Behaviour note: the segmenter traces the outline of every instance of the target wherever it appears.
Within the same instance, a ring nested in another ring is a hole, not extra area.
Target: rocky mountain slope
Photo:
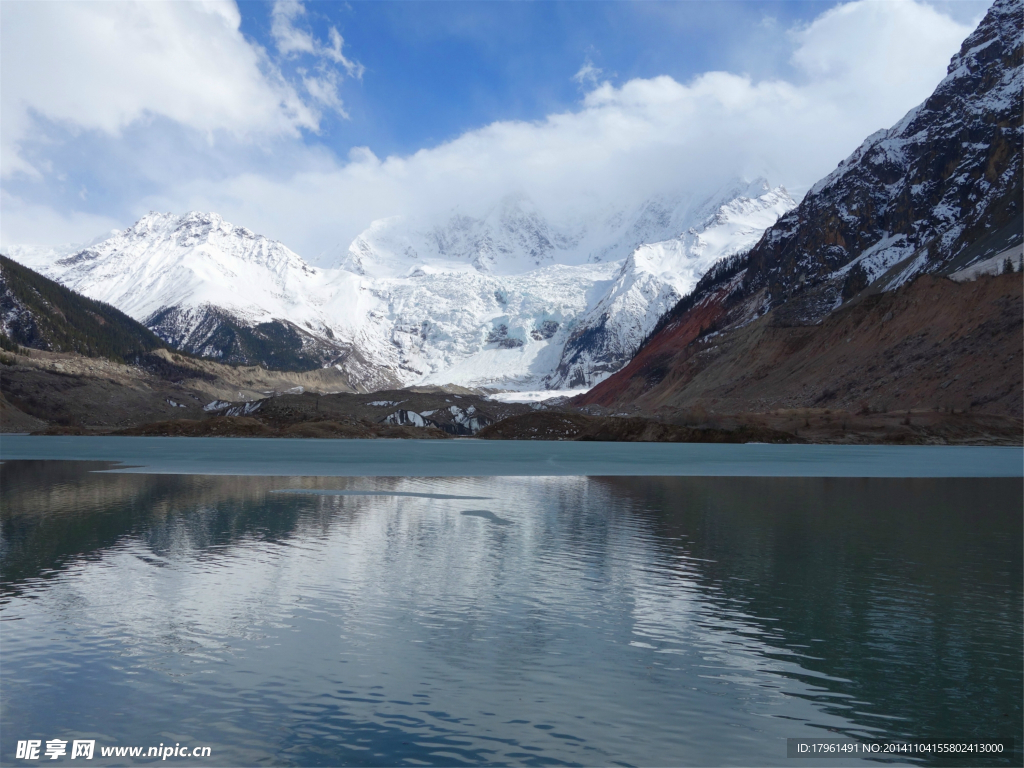
[[[749,294],[764,291],[760,312],[787,302],[812,322],[870,284],[885,289],[895,287],[922,273],[947,274],[1021,242],[1024,220],[1022,216],[1021,121],[1024,80],[1021,39],[1022,4],[1017,0],[997,0],[975,32],[968,37],[932,96],[888,130],[873,134],[831,174],[814,186],[799,207],[780,219],[757,245],[747,261],[743,289]]]
[[[151,213],[126,230],[75,253],[46,262],[46,255],[25,254],[32,258],[30,265],[75,291],[117,307],[147,326],[174,348],[223,362],[295,370],[334,366],[358,387],[377,388],[394,383],[386,371],[362,358],[358,347],[372,347],[377,340],[363,338],[364,316],[373,303],[356,276],[313,269],[284,245],[222,221],[220,216],[192,213],[182,216]],[[344,333],[344,341],[335,336],[335,328]]]
[[[711,263],[751,247],[765,228],[795,204],[785,191],[760,181],[732,184],[712,195],[650,200],[636,210],[596,213],[570,224],[555,226],[522,197],[509,197],[480,220],[460,214],[429,228],[396,218],[377,222],[334,258],[334,268],[313,268],[281,244],[225,222],[216,214],[150,214],[128,229],[77,252],[15,250],[14,254],[63,284],[122,309],[176,348],[225,362],[295,370],[334,366],[358,389],[376,389],[421,383],[530,389],[588,386],[624,364],[650,329]]]
[[[258,367],[228,366],[159,349],[129,364],[102,357],[86,357],[75,353],[46,351],[18,346],[0,353],[0,432],[34,431],[48,425],[92,430],[130,427],[170,419],[199,419],[218,413],[215,403],[250,403],[288,392],[334,393],[352,391],[340,372],[333,368],[304,372],[274,372]]]
[[[892,128],[873,135],[765,234],[748,254],[719,262],[665,318],[628,366],[580,398],[579,403],[613,406],[632,402],[646,408],[701,404],[749,410],[810,405],[879,408],[983,408],[1020,415],[1020,349],[1021,305],[1019,277],[985,278],[958,286],[943,277],[1008,254],[1016,264],[1022,236],[1022,125],[1024,82],[1021,0],[997,0],[977,29],[966,40],[933,95]],[[885,307],[876,318],[869,307]]]
[[[808,408],[829,409],[858,413],[915,412],[924,410],[965,411],[1008,415],[1018,418],[1022,415],[1024,298],[1020,276],[1015,273],[961,283],[926,275],[893,291],[864,294],[842,306],[817,325],[788,323],[782,314],[772,313],[743,327],[717,333],[701,333],[702,313],[688,312],[674,332],[657,334],[625,369],[579,399],[578,403],[620,408],[628,403],[647,413],[669,413],[682,409],[702,409],[719,413],[763,412]]]
[[[15,350],[18,346],[58,352],[73,352],[92,357],[105,357],[119,362],[136,361],[167,345],[150,330],[114,307],[82,296],[5,257],[0,255],[0,340],[6,349]]]

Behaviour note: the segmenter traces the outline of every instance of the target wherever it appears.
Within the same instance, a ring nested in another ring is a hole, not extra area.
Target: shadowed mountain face
[[[25,347],[56,352],[73,352],[92,357],[106,357],[119,361],[133,360],[166,346],[163,341],[147,328],[113,307],[87,298],[5,257],[0,255],[0,334],[11,343]]]
[[[800,305],[799,316],[814,323],[836,305],[872,283],[883,289],[895,287],[922,273],[946,274],[1021,242],[1022,152],[1022,93],[1024,86],[1021,33],[1022,3],[1018,0],[998,0],[949,65],[948,75],[931,96],[891,129],[873,134],[831,174],[813,187],[800,206],[769,229],[749,255],[742,288],[748,295],[763,291],[759,308],[762,312],[785,303]],[[971,247],[986,239],[987,248]]]
[[[337,366],[355,381],[362,381],[372,386],[392,383],[386,376],[376,376],[371,365],[349,344],[335,341],[329,330],[324,335],[316,335],[290,321],[274,319],[254,324],[246,324],[228,312],[210,305],[193,309],[173,308],[162,309],[147,319],[148,326],[175,348],[232,365],[261,365],[271,370],[302,371]]]
[[[982,278],[985,287],[920,276],[945,276],[1004,255],[1020,270],[1023,127],[1022,0],[997,0],[975,32],[965,41],[933,95],[892,128],[872,135],[830,175],[815,185],[797,208],[779,218],[748,255],[720,262],[662,320],[629,365],[576,401],[581,404],[621,405],[632,402],[649,409],[699,405],[747,410],[812,406],[854,408],[980,408],[1020,416],[1021,291],[1019,277]]]

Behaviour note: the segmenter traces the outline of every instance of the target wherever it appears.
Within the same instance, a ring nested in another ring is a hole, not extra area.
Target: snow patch
[[[551,390],[542,390],[503,392],[489,395],[487,399],[505,403],[537,403],[556,398],[571,398],[589,391],[589,388],[581,388],[577,389]]]

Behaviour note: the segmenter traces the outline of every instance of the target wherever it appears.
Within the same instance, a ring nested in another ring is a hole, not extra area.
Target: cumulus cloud
[[[328,35],[330,43],[326,45],[316,40],[311,31],[299,27],[297,23],[306,13],[305,6],[298,0],[276,0],[272,10],[272,22],[271,33],[279,53],[286,56],[304,54],[327,60],[342,66],[350,77],[361,79],[366,69],[362,64],[345,56],[343,52],[344,39],[335,27],[330,27]]]
[[[863,107],[887,115],[908,110],[907,95],[918,94],[917,101],[923,100],[935,87],[948,60],[974,26],[962,25],[928,5],[908,0],[885,2],[862,0],[831,8],[805,27],[791,32],[797,45],[791,60],[813,84],[808,93],[835,101],[845,98],[856,99]],[[872,98],[872,106],[864,102]]]
[[[5,178],[17,173],[40,174],[19,151],[19,144],[32,135],[34,119],[41,118],[79,130],[93,130],[117,135],[130,125],[152,117],[162,117],[209,134],[225,132],[234,140],[258,137],[299,136],[301,131],[318,131],[321,107],[343,112],[334,74],[324,70],[303,80],[308,99],[284,78],[265,52],[242,36],[238,7],[230,0],[205,0],[201,2],[111,2],[103,3],[13,2],[0,4],[4,32],[0,66],[0,167]],[[323,46],[289,26],[281,27],[275,7],[275,34],[279,48],[287,52],[305,50],[341,65],[350,73],[361,74],[361,66],[343,57],[341,37],[332,29],[331,45]],[[299,3],[286,3],[296,14],[303,10]]]
[[[597,81],[596,69],[581,68],[578,82],[590,84],[577,108],[535,121],[499,121],[466,133],[449,142],[405,156],[378,157],[367,147],[351,151],[347,158],[325,157],[320,149],[316,163],[299,163],[301,170],[271,177],[255,165],[216,179],[167,179],[160,191],[137,202],[137,210],[216,210],[232,221],[281,240],[308,258],[337,245],[343,247],[374,219],[400,214],[430,218],[456,208],[471,215],[480,214],[509,192],[525,193],[552,216],[570,218],[582,211],[629,205],[656,194],[705,194],[736,176],[763,175],[800,193],[828,172],[869,134],[896,121],[927,96],[944,75],[946,64],[970,29],[917,0],[886,2],[857,0],[825,12],[812,23],[789,32],[794,77],[762,80],[731,72],[708,72],[683,83],[666,76],[634,80],[618,85]],[[295,3],[281,6],[280,51],[310,56],[326,48],[297,26],[303,6]],[[303,85],[315,102],[327,105],[332,89],[319,85],[315,71]]]
[[[948,60],[971,29],[921,3],[857,1],[826,12],[814,22],[791,33],[796,78],[758,81],[732,72],[708,72],[682,84],[668,76],[632,80],[617,87],[607,81],[589,89],[578,109],[533,122],[501,121],[467,133],[447,143],[406,156],[379,158],[365,148],[328,167],[274,182],[251,172],[219,184],[191,183],[160,199],[166,207],[214,209],[283,240],[309,258],[328,247],[343,247],[374,219],[399,214],[431,218],[456,207],[471,215],[481,213],[507,192],[524,192],[552,216],[570,218],[582,211],[632,204],[654,194],[709,193],[734,177],[763,175],[800,193],[830,171],[870,133],[892,124],[926,98],[943,77]]]

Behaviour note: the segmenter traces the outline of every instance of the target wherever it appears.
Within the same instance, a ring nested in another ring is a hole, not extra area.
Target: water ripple
[[[1020,736],[1022,675],[1018,659],[1022,636],[1020,483],[1000,480],[911,481],[736,478],[360,478],[332,489],[320,478],[223,478],[95,474],[60,469],[51,485],[38,465],[19,478],[17,462],[7,462],[0,494],[0,617],[5,623],[2,715],[7,733],[102,734],[108,743],[148,744],[171,739],[211,745],[218,763],[626,765],[786,764],[785,738],[843,734],[927,738],[957,732]],[[463,509],[465,499],[488,499],[490,509]]]

